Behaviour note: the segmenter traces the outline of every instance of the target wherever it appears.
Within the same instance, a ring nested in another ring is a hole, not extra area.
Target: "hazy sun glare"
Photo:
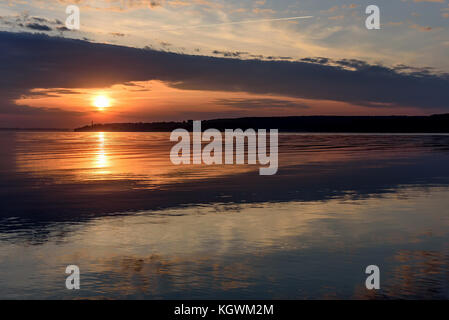
[[[96,96],[93,101],[93,105],[100,110],[102,110],[105,108],[109,107],[111,103],[110,104],[110,100],[107,96],[101,95],[97,96]]]

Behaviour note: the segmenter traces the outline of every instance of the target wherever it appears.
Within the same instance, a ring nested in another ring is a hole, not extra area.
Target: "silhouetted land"
[[[232,119],[225,119],[205,120],[201,122],[203,131],[209,128],[215,128],[220,130],[240,128],[244,130],[250,128],[259,129],[279,129],[280,132],[342,132],[365,133],[449,133],[449,114],[439,114],[441,115],[423,116],[304,116],[282,117],[252,117]],[[76,129],[76,131],[149,132],[160,132],[171,131],[178,128],[182,128],[192,131],[192,120],[180,122],[127,123],[95,124]]]

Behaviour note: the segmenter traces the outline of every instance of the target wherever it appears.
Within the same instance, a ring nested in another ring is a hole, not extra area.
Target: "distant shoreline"
[[[383,133],[387,134],[400,133],[449,133],[449,114],[439,114],[441,115],[421,116],[303,116],[281,117],[252,117],[229,119],[202,120],[202,131],[212,128],[222,131],[226,129],[235,129],[239,128],[245,130],[250,128],[257,129],[277,129],[281,132],[314,133]],[[169,132],[181,128],[192,132],[192,120],[178,122],[127,123],[112,123],[88,125],[80,128],[74,129],[75,132]]]
[[[201,121],[203,131],[212,128],[222,131],[226,129],[277,129],[281,132],[288,133],[360,133],[373,134],[377,133],[388,134],[418,134],[449,133],[449,113],[427,116],[301,116],[279,117],[252,117],[206,120]],[[181,128],[192,131],[192,120],[178,122],[124,123],[111,123],[87,125],[76,129],[60,128],[0,128],[0,132],[107,132],[169,132]]]

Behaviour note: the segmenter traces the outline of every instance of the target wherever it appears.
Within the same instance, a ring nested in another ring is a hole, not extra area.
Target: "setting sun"
[[[103,95],[98,95],[100,96],[96,96],[93,101],[93,105],[99,109],[99,110],[103,110],[105,108],[109,107],[111,103],[109,98],[108,97]]]

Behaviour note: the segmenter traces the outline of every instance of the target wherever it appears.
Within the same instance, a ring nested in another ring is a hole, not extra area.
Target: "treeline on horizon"
[[[245,130],[250,128],[257,129],[279,129],[280,132],[337,132],[360,133],[449,133],[449,114],[439,114],[441,115],[421,116],[301,116],[279,117],[252,117],[229,119],[201,120],[202,131],[212,128],[222,131],[226,129],[235,129],[239,128]],[[181,128],[192,131],[193,123],[192,119],[187,121],[175,122],[131,123],[110,123],[89,125],[73,130],[77,132],[170,132],[176,129]]]

